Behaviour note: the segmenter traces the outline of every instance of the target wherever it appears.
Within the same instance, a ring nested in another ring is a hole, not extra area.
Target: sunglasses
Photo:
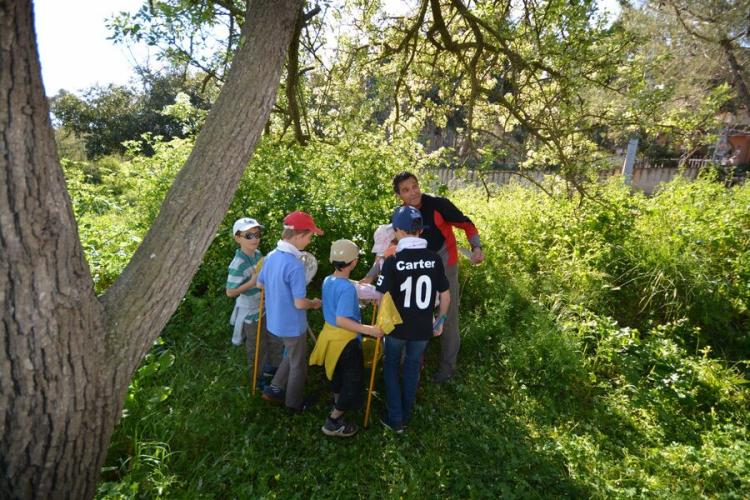
[[[259,232],[248,232],[240,235],[247,240],[260,239],[261,237],[261,233]]]

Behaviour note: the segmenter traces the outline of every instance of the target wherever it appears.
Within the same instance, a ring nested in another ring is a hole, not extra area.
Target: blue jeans
[[[383,369],[389,424],[400,424],[409,420],[412,415],[419,377],[420,358],[427,345],[428,340],[418,341],[409,341],[386,336],[384,349],[385,357]],[[399,379],[399,375],[402,353],[405,349],[405,357],[403,367],[403,385]]]

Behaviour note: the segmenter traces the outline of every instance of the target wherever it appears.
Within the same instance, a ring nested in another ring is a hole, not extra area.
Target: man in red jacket
[[[460,347],[459,326],[459,307],[458,252],[456,239],[453,233],[453,226],[463,230],[471,247],[471,263],[478,264],[484,260],[479,234],[471,220],[467,217],[447,198],[428,195],[421,192],[418,180],[414,174],[404,171],[393,177],[393,189],[404,205],[412,206],[420,210],[425,228],[421,237],[427,240],[429,249],[436,252],[441,256],[449,283],[451,300],[447,318],[441,338],[441,352],[439,369],[432,375],[432,380],[437,383],[445,382],[453,376]]]

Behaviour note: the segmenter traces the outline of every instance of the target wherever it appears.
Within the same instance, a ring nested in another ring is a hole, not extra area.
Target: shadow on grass
[[[252,395],[243,349],[231,347],[223,309],[219,314],[192,318],[189,326],[172,323],[165,334],[166,344],[175,357],[174,364],[152,382],[172,387],[170,396],[162,401],[132,405],[133,410],[118,426],[107,465],[113,467],[130,460],[133,440],[162,442],[171,452],[155,467],[132,470],[126,465],[107,474],[108,481],[128,483],[146,497],[157,493],[167,483],[166,495],[195,498],[276,496],[290,497],[413,497],[428,495],[483,497],[573,497],[588,496],[585,488],[568,477],[564,456],[533,434],[533,429],[513,415],[514,404],[498,376],[486,377],[481,364],[493,362],[485,356],[474,370],[469,362],[476,354],[471,346],[462,354],[463,371],[456,381],[443,385],[422,384],[415,415],[406,433],[399,436],[384,429],[376,418],[383,401],[376,396],[370,427],[348,440],[325,437],[319,430],[328,411],[328,393],[321,369],[311,367],[308,388],[320,394],[320,402],[307,413],[295,416]],[[382,395],[382,377],[377,378],[377,392]],[[362,424],[362,411],[350,417]],[[438,346],[434,341],[431,357]]]

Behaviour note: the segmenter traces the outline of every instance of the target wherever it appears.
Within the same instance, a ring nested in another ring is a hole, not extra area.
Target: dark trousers
[[[259,369],[258,374],[259,378],[264,371],[275,370],[280,364],[282,360],[284,346],[281,338],[270,334],[267,330],[264,320],[261,329],[261,333],[260,350],[258,354],[259,360]],[[243,328],[243,334],[245,337],[247,356],[250,374],[251,384],[254,369],[255,352],[258,321],[250,323],[244,323]]]
[[[449,308],[440,341],[441,349],[440,360],[438,372],[451,377],[455,372],[460,345],[459,324],[459,305],[460,301],[459,292],[458,265],[446,265],[445,272],[449,283],[450,297],[450,301]]]
[[[271,385],[286,390],[285,401],[285,405],[290,408],[294,409],[298,409],[302,407],[304,399],[304,389],[307,373],[307,351],[306,332],[302,332],[298,337],[281,337],[287,354],[283,359],[272,380]]]
[[[334,407],[341,411],[356,410],[362,407],[364,392],[363,380],[364,376],[364,363],[361,344],[357,339],[353,339],[346,345],[339,358],[330,384],[333,391],[338,397]]]

